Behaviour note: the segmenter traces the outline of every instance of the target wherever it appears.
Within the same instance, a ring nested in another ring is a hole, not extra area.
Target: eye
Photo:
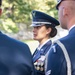
[[[35,27],[38,29],[39,29],[42,27],[40,26]]]

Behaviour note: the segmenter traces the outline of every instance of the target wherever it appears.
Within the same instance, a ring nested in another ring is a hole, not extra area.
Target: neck
[[[68,31],[74,24],[75,26],[75,15],[71,16],[73,15],[69,16],[68,15],[67,22],[67,27]]]
[[[75,26],[75,18],[74,18],[70,20],[69,21],[67,25],[68,25],[67,28],[68,26],[68,31],[74,24]]]
[[[49,39],[50,38],[47,38],[40,40],[39,43],[41,45]]]

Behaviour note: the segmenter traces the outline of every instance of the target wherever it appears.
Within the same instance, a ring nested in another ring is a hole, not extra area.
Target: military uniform
[[[44,44],[40,50],[36,49],[33,55],[33,61],[37,74],[38,75],[45,75],[44,69],[45,57],[46,54],[50,48],[52,43],[50,39],[46,44]]]
[[[54,45],[55,48],[52,48],[49,53],[47,61],[46,71],[46,75],[67,75],[67,69],[68,71],[67,66],[68,68],[67,64],[64,54],[62,51],[61,47],[56,43]],[[68,65],[72,67],[69,69],[73,70],[71,71],[71,75],[75,75],[75,49],[74,51],[75,47],[75,43],[74,45],[75,41],[75,27],[73,28],[72,28],[67,36],[59,40],[64,44],[64,45],[68,53],[71,64],[72,65]],[[68,43],[68,44],[67,45],[67,43]],[[67,55],[66,54],[66,56],[67,56]]]
[[[1,32],[0,33],[0,75],[36,75],[34,73],[34,69],[32,61],[32,56],[30,52],[29,47],[25,44],[21,42],[11,38]]]
[[[45,67],[44,69],[45,65],[45,57],[50,48],[52,43],[50,39],[46,40],[44,44],[41,45],[43,45],[40,49],[38,48],[36,49],[33,55],[33,62],[35,67],[36,75],[45,75]],[[45,25],[43,24],[48,24],[49,26],[54,27],[60,24],[59,23],[57,20],[50,16],[44,13],[39,11],[33,10],[32,13],[32,19],[33,17],[32,25],[31,26],[35,27]]]
[[[66,36],[62,38],[55,42],[54,43],[49,52],[47,57],[46,66],[46,74],[44,75],[75,75],[75,25],[74,25],[70,28],[69,32],[70,33]],[[65,0],[59,0],[57,5],[56,8],[58,9],[59,4],[63,1],[67,1]]]
[[[4,34],[0,31],[0,75],[35,75],[34,71],[34,67],[32,59],[32,56],[29,48],[28,45],[14,39],[9,37],[8,36]],[[2,0],[0,0],[0,8],[2,4]],[[1,14],[1,8],[0,10],[0,16]]]

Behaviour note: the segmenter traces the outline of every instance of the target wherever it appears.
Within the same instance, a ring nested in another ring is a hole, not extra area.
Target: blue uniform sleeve
[[[67,75],[66,72],[66,67],[65,69],[66,65],[66,64],[64,56],[62,51],[60,47],[56,44],[54,44],[51,48],[48,54],[46,59],[46,63],[44,64],[46,64],[45,71],[45,75]]]

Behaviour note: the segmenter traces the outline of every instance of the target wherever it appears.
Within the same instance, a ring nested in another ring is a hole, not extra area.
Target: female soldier
[[[32,21],[32,25],[30,26],[33,26],[33,34],[34,38],[33,39],[38,41],[39,42],[39,46],[38,46],[33,54],[33,61],[35,68],[36,74],[39,75],[45,75],[44,70],[44,68],[45,56],[49,49],[50,49],[52,43],[53,42],[49,39],[53,37],[57,34],[57,29],[54,27],[60,24],[59,23],[57,20],[50,16],[44,13],[39,11],[33,10],[32,12],[32,16],[33,20]]]

